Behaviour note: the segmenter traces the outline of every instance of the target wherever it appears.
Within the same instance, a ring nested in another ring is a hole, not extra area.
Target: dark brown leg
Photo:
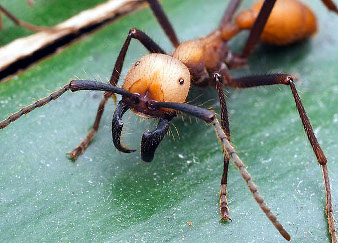
[[[219,28],[220,28],[230,22],[232,18],[234,13],[235,13],[237,9],[240,5],[242,1],[243,0],[231,0],[231,1],[228,6],[224,14],[220,23]]]
[[[80,154],[84,151],[92,140],[94,136],[94,134],[98,131],[101,118],[104,111],[105,105],[110,95],[109,93],[105,93],[104,96],[101,101],[98,108],[94,124],[92,128],[90,130],[87,135],[76,148],[71,151],[72,152],[67,153],[71,159],[75,161]]]
[[[153,12],[159,23],[166,34],[170,40],[174,47],[178,47],[178,46],[180,43],[172,26],[169,20],[158,1],[159,0],[146,0],[150,5],[151,9]]]
[[[328,9],[337,13],[338,15],[338,8],[335,3],[331,0],[322,0],[322,1]]]
[[[244,48],[241,55],[242,58],[247,59],[250,55],[259,41],[261,34],[264,29],[266,23],[276,1],[277,0],[265,0],[264,3],[252,28],[248,39]],[[323,0],[321,1],[325,4],[328,9],[337,13],[338,13],[338,9],[334,2],[331,0]]]
[[[24,28],[29,30],[33,32],[44,31],[48,30],[51,31],[52,29],[52,28],[41,26],[32,25],[32,24],[22,21],[17,18],[2,6],[0,4],[0,12],[2,12],[17,25]]]
[[[221,108],[221,126],[223,130],[224,131],[228,141],[230,142],[230,131],[228,115],[226,102],[225,97],[225,96],[222,89],[223,75],[220,73],[214,73],[213,76],[214,81],[215,81]],[[229,215],[229,211],[227,197],[227,185],[228,169],[230,158],[229,154],[224,154],[224,161],[223,172],[221,181],[220,200],[220,211],[222,219],[226,221],[231,219]]]
[[[254,49],[258,42],[262,33],[266,23],[276,1],[277,0],[265,0],[261,9],[258,15],[250,32],[250,34],[241,55],[242,58],[247,59],[250,55]]]
[[[161,47],[156,44],[152,39],[143,32],[134,28],[132,28],[129,32],[129,33],[120,52],[115,64],[110,80],[110,84],[115,85],[116,85],[119,79],[120,75],[123,65],[126,54],[132,38],[139,40],[143,46],[147,48],[149,52],[154,53],[159,53],[166,54]]]
[[[225,85],[240,88],[246,88],[259,86],[266,85],[271,85],[280,84],[289,85],[291,89],[296,105],[298,111],[305,131],[307,135],[309,141],[317,158],[318,163],[321,165],[323,174],[326,198],[326,214],[328,217],[329,231],[332,237],[332,242],[337,242],[335,223],[332,206],[331,193],[330,184],[327,166],[327,160],[318,142],[301,101],[295,86],[293,79],[293,77],[287,74],[270,74],[268,75],[263,75],[240,78],[231,80],[230,82],[226,82]]]
[[[128,35],[121,50],[117,59],[109,82],[113,85],[116,85],[120,77],[120,75],[123,65],[126,54],[132,38],[140,41],[142,45],[146,47],[150,52],[155,53],[161,53],[165,54],[162,48],[157,45],[152,39],[143,32],[134,28],[130,30]],[[94,124],[92,128],[78,146],[70,152],[68,154],[72,160],[76,160],[79,155],[85,150],[93,138],[95,134],[99,129],[99,125],[104,109],[106,102],[108,98],[114,95],[113,93],[107,92],[104,95],[104,96],[99,105],[97,113]]]

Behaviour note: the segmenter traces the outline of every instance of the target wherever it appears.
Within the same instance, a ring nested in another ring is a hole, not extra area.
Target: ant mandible
[[[317,29],[315,16],[309,8],[297,0],[266,0],[255,3],[250,10],[243,11],[237,15],[233,22],[233,17],[242,0],[231,0],[217,29],[207,36],[196,40],[180,43],[172,26],[157,0],[147,0],[156,18],[176,49],[170,56],[147,35],[138,29],[131,29],[116,61],[109,84],[85,80],[74,80],[49,96],[39,100],[15,113],[0,123],[1,130],[25,114],[56,99],[69,90],[73,92],[81,90],[96,90],[105,91],[104,96],[99,105],[94,125],[85,138],[69,155],[74,161],[86,149],[98,129],[107,99],[117,94],[122,95],[122,99],[118,104],[113,116],[112,127],[113,143],[118,150],[125,153],[130,153],[135,151],[124,146],[120,141],[123,125],[122,116],[129,109],[140,116],[160,119],[155,130],[144,132],[141,143],[141,156],[144,161],[148,162],[152,161],[157,148],[167,132],[171,121],[180,112],[197,117],[214,126],[217,136],[221,141],[224,154],[224,167],[221,181],[220,200],[220,211],[223,220],[230,220],[227,198],[227,179],[229,160],[232,159],[260,207],[276,228],[286,240],[290,240],[290,236],[264,201],[252,179],[230,142],[230,132],[226,102],[222,87],[246,88],[267,85],[281,84],[290,86],[304,129],[323,172],[326,200],[326,211],[332,242],[337,243],[333,213],[329,178],[326,158],[316,138],[295,86],[293,76],[284,73],[234,78],[229,74],[229,69],[243,66],[259,41],[280,45],[286,45],[309,37],[315,33]],[[212,111],[184,103],[187,97],[191,83],[198,86],[215,86],[220,101],[221,111],[221,125]],[[149,50],[150,54],[143,57],[135,63],[128,73],[121,88],[116,86],[120,76],[124,61],[131,39],[136,39]],[[250,29],[250,35],[241,54],[232,53],[226,43],[244,29]],[[330,0],[322,0],[327,8],[338,13],[338,7]],[[284,12],[289,13],[293,18],[285,18]]]

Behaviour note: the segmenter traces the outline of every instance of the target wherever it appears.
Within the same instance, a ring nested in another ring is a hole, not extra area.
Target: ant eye
[[[184,79],[180,78],[179,80],[179,84],[182,85],[184,84]]]
[[[138,66],[140,63],[140,61],[137,61],[134,66]]]

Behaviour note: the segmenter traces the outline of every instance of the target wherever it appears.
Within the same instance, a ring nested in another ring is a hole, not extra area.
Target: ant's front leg
[[[336,243],[337,241],[334,215],[333,214],[330,183],[328,172],[327,164],[327,160],[320,146],[314,133],[308,117],[306,113],[300,97],[294,84],[293,77],[287,74],[268,74],[266,75],[261,75],[244,77],[230,80],[226,80],[223,84],[227,86],[238,88],[245,88],[261,86],[266,85],[272,85],[281,84],[290,86],[291,91],[301,120],[309,141],[317,158],[318,162],[322,168],[325,189],[326,203],[326,214],[328,218],[329,231],[332,238],[332,242]]]

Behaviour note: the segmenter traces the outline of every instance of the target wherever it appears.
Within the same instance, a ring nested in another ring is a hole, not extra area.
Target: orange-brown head
[[[264,42],[277,45],[286,45],[311,37],[317,30],[317,25],[315,16],[310,8],[298,0],[277,0],[262,34],[260,39]],[[241,29],[251,29],[255,20],[256,19],[264,1],[261,0],[252,5],[251,9],[243,11],[236,16],[235,21],[236,25]]]
[[[137,94],[138,98],[137,102],[133,101],[129,102],[132,110],[137,114],[141,116],[152,117],[160,117],[165,116],[165,113],[169,113],[173,110],[167,109],[155,110],[148,106],[150,101],[165,102],[173,102],[182,103],[186,100],[190,87],[190,74],[188,69],[182,62],[175,58],[168,55],[160,54],[148,54],[135,63],[133,67],[129,71],[123,83],[122,88],[132,93]]]

